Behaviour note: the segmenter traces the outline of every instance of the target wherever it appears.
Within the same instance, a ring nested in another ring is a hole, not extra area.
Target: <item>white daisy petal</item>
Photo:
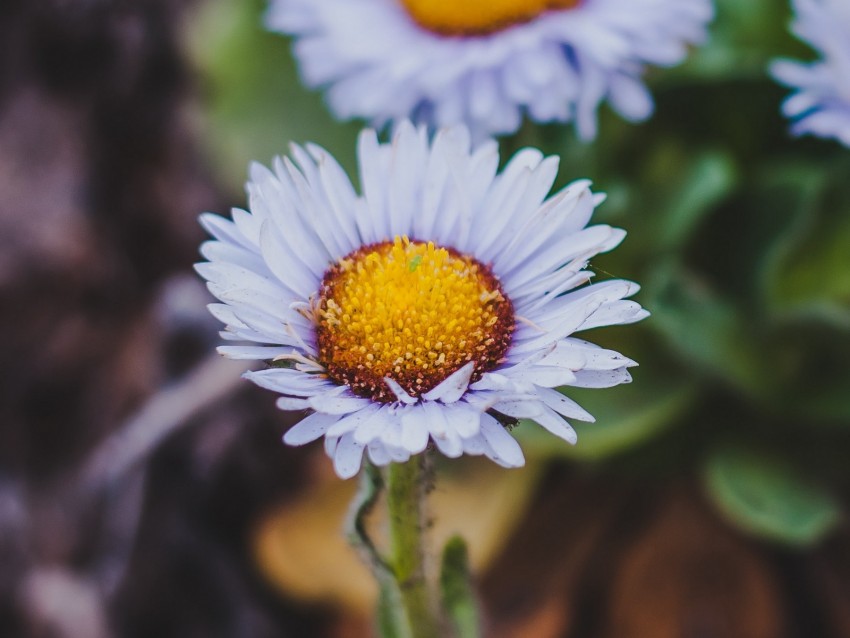
[[[480,433],[468,438],[463,438],[462,441],[464,453],[473,456],[479,456],[485,454],[490,448]]]
[[[260,386],[283,394],[307,397],[325,393],[334,390],[336,386],[323,375],[307,374],[294,369],[275,368],[265,370],[244,372],[243,376]]]
[[[200,250],[201,255],[210,262],[229,262],[255,272],[268,273],[269,269],[260,255],[250,248],[223,241],[207,241],[202,244]]]
[[[446,418],[449,428],[454,431],[462,438],[466,439],[477,435],[480,430],[480,423],[481,413],[467,404],[462,403],[452,404],[451,408],[445,411]]]
[[[592,370],[610,370],[619,368],[637,366],[636,362],[612,350],[608,350],[591,343],[571,337],[557,343],[556,347],[540,361],[545,365],[557,365],[567,367],[573,370],[585,369]]]
[[[364,198],[368,205],[368,209],[363,209],[363,215],[357,219],[360,233],[366,243],[370,243],[391,237],[389,230],[390,224],[386,210],[385,195],[387,176],[383,175],[381,167],[383,154],[375,132],[371,130],[365,130],[360,135],[358,142],[358,158]]]
[[[595,422],[595,418],[575,402],[556,390],[548,388],[538,388],[537,394],[542,402],[547,406],[559,414],[566,417],[588,422]]]
[[[505,370],[505,375],[512,379],[525,383],[529,383],[548,388],[567,385],[575,381],[576,377],[572,370],[563,367],[547,366],[530,366],[521,368],[516,367]]]
[[[621,242],[625,235],[624,231],[603,225],[596,225],[588,228],[575,234],[572,241],[566,246],[552,242],[527,261],[504,276],[504,281],[508,294],[547,274],[555,271],[578,255],[601,253],[611,249]]]
[[[236,263],[222,262],[203,262],[195,265],[195,270],[211,284],[216,284],[221,290],[242,289],[248,288],[253,291],[269,297],[285,297],[291,291],[279,283],[274,281],[264,273],[258,273]]]
[[[307,399],[291,397],[279,397],[276,402],[278,409],[285,411],[297,411],[311,409],[311,407]],[[338,417],[341,415],[333,415]]]
[[[584,322],[590,316],[601,306],[602,302],[595,299],[590,299],[585,304],[571,304],[569,308],[565,307],[561,323],[551,329],[542,326],[542,332],[537,329],[530,331],[526,331],[527,336],[520,340],[519,336],[515,337],[516,344],[512,349],[512,354],[527,354],[549,346],[576,331]]]
[[[357,196],[350,181],[337,161],[324,149],[315,145],[308,145],[308,150],[317,161],[319,173],[335,222],[346,236],[348,251],[354,250],[363,241],[357,230],[355,217],[351,214],[357,202]]]
[[[380,440],[388,449],[388,453],[393,454],[392,450],[404,449],[402,431],[402,423],[398,420],[390,420],[381,433]]]
[[[214,317],[226,325],[238,328],[247,329],[250,327],[240,319],[239,319],[232,307],[226,304],[220,303],[212,303],[207,305],[207,308]]]
[[[286,444],[294,446],[299,446],[313,441],[324,436],[330,427],[340,419],[339,415],[329,415],[317,413],[313,413],[303,419],[287,431],[283,436],[283,440]]]
[[[485,11],[472,4],[466,12],[451,3],[387,0],[272,0],[266,19],[267,28],[293,36],[303,79],[311,86],[326,88],[329,104],[339,118],[366,118],[379,126],[411,117],[437,127],[466,122],[477,138],[516,131],[523,111],[536,121],[574,121],[581,137],[591,139],[596,133],[596,111],[606,98],[619,113],[629,120],[642,120],[652,112],[652,100],[640,77],[647,65],[672,66],[686,58],[688,45],[703,42],[714,9],[710,0],[590,0],[557,8],[540,3],[539,10],[517,9],[516,3],[495,3]]]
[[[254,250],[254,245],[242,234],[236,225],[232,222],[212,213],[203,213],[199,218],[200,223],[208,233],[224,244],[230,244],[250,250]]]
[[[433,441],[442,454],[451,458],[455,458],[461,455],[463,450],[460,436],[450,422],[448,416],[451,410],[446,410],[434,403],[427,402],[422,404],[422,409],[427,427]]]
[[[445,411],[439,406],[431,402],[423,402],[421,408],[426,425],[433,439],[443,439],[449,436],[450,431],[447,420],[445,416]]]
[[[821,59],[811,63],[803,63],[786,60],[775,60],[770,68],[770,72],[777,81],[797,91],[782,104],[782,113],[794,121],[791,131],[795,135],[809,134],[821,137],[835,139],[850,148],[850,5],[844,0],[793,0],[795,15],[792,31],[821,55]]]
[[[367,451],[370,461],[375,465],[381,467],[388,465],[392,460],[384,445],[379,442],[373,442],[367,446]]]
[[[472,384],[470,387],[475,393],[491,390],[497,391],[506,390],[512,387],[512,383],[510,379],[503,374],[495,373],[485,373],[480,380]],[[481,411],[486,411],[487,407]],[[476,396],[475,394],[470,396]]]
[[[571,426],[556,412],[552,409],[544,405],[537,414],[531,417],[534,421],[544,427],[547,431],[573,445],[577,443],[577,435]]]
[[[284,323],[283,317],[275,316],[285,314],[280,309],[288,295],[282,292],[273,297],[255,289],[249,288],[242,289],[236,288],[224,289],[219,285],[209,282],[208,287],[213,294],[224,302],[239,307],[238,313],[243,322],[253,329],[263,332],[267,330],[266,326],[277,326]]]
[[[272,171],[253,164],[248,190],[252,211],[233,210],[233,222],[205,214],[202,222],[216,239],[205,243],[201,253],[209,260],[196,268],[222,303],[210,304],[210,312],[225,324],[221,353],[234,358],[284,361],[290,366],[247,372],[245,378],[280,395],[276,406],[285,411],[313,411],[283,435],[287,445],[302,445],[321,437],[338,475],[346,479],[360,471],[364,450],[375,465],[406,461],[433,445],[444,456],[485,455],[503,467],[519,467],[525,462],[517,442],[488,411],[492,409],[513,418],[532,418],[558,437],[574,443],[575,434],[563,417],[590,421],[594,418],[554,386],[608,387],[629,381],[630,359],[571,336],[578,330],[639,320],[648,314],[629,298],[639,286],[619,279],[588,286],[587,260],[622,241],[623,232],[606,226],[586,227],[594,207],[604,199],[589,190],[589,181],[580,179],[547,200],[559,163],[534,149],[520,150],[498,175],[498,147],[491,141],[474,148],[464,126],[441,131],[430,142],[425,129],[402,123],[389,143],[381,143],[373,131],[361,134],[358,155],[363,196],[358,195],[336,161],[316,145],[292,146],[293,159],[275,159]],[[528,67],[528,81],[538,92],[564,69]],[[492,107],[494,83],[477,81],[485,95],[476,97],[476,112]],[[522,78],[514,77],[512,90],[523,90]],[[507,121],[513,116],[510,107],[498,116]],[[435,83],[447,69],[433,68]],[[555,112],[555,101],[539,108]],[[328,71],[317,66],[310,71],[319,75]]]
[[[543,406],[538,400],[530,400],[526,401],[502,401],[493,405],[494,409],[504,414],[518,419],[527,418],[533,418],[540,414],[543,410]]]
[[[336,423],[329,428],[328,432],[328,436],[342,436],[350,433],[354,434],[359,428],[370,421],[380,409],[378,404],[371,403],[365,407],[340,418]],[[358,440],[358,437],[354,436],[354,440],[364,444],[369,442],[371,438],[364,440]]]
[[[333,460],[334,468],[338,476],[344,479],[350,478],[354,476],[359,472],[362,461],[364,446],[353,439],[352,435],[348,434],[340,438],[333,455]]]
[[[341,396],[336,393],[329,393],[322,395],[313,396],[308,399],[309,406],[318,412],[329,414],[348,414],[362,409],[370,405],[371,401],[367,399],[351,396]]]
[[[319,281],[315,274],[306,270],[298,261],[292,252],[281,242],[275,237],[279,234],[270,226],[261,236],[260,245],[263,256],[278,279],[300,298],[306,298],[317,288]]]
[[[309,180],[302,171],[309,167],[308,173],[314,174],[315,169],[304,151],[293,145],[294,152],[300,152],[300,169],[288,158],[283,158],[283,166],[294,189],[293,198],[296,202],[300,220],[306,224],[286,224],[281,220],[279,224],[282,239],[288,243],[292,251],[315,273],[320,273],[330,259],[337,258],[346,254],[347,240],[334,221],[330,206],[323,195],[321,188],[316,185],[319,181],[318,177]],[[320,232],[310,232],[310,228]]]
[[[485,413],[481,415],[481,433],[483,438],[490,447],[488,456],[493,459],[504,464],[509,467],[522,467],[525,463],[524,456],[518,443],[493,417]]]
[[[397,382],[390,377],[384,377],[384,381],[396,397],[399,402],[410,405],[416,403],[418,400],[405,391]]]
[[[590,255],[586,255],[564,266],[560,269],[548,275],[541,278],[526,288],[516,291],[516,304],[517,312],[521,317],[540,309],[558,299],[564,293],[587,284],[593,278],[593,273],[583,270]]]
[[[421,405],[417,405],[403,411],[400,416],[401,420],[401,436],[400,441],[403,448],[412,454],[418,454],[427,448],[430,435],[428,429],[428,419]]]
[[[539,251],[542,246],[551,242],[565,231],[566,226],[572,227],[576,218],[583,220],[578,229],[572,228],[566,231],[573,233],[584,227],[594,208],[593,199],[587,182],[580,185],[570,185],[552,197],[528,220],[528,224],[513,236],[510,242],[503,251],[495,256],[495,266],[501,273],[508,273]],[[580,248],[577,252],[574,248],[573,253],[581,254],[587,251]],[[568,260],[561,256],[565,263]]]
[[[610,280],[573,291],[553,300],[544,307],[538,310],[529,309],[526,318],[532,325],[542,330],[563,333],[564,320],[567,316],[581,320],[578,324],[571,328],[570,332],[576,331],[581,327],[588,324],[588,320],[597,312],[608,305],[625,297],[635,294],[640,288],[632,282],[621,280]],[[532,338],[539,338],[532,331]],[[593,312],[585,312],[591,308]],[[607,325],[601,322],[597,325]]]
[[[278,356],[291,352],[292,348],[287,347],[261,346],[220,346],[216,348],[218,353],[228,358],[242,360],[271,360]]]
[[[465,392],[469,384],[472,375],[475,369],[475,364],[470,362],[451,374],[443,381],[433,389],[423,394],[421,397],[427,401],[440,401],[446,404],[453,403],[459,400]]]
[[[385,446],[385,449],[390,458],[392,462],[401,463],[407,462],[410,458],[410,453],[406,450],[404,448],[392,446]]]
[[[426,449],[429,439],[428,417],[421,405],[406,409],[401,416],[401,440],[402,446],[412,454],[418,454]]]
[[[642,308],[639,304],[633,301],[620,300],[604,304],[579,327],[576,331],[583,331],[602,326],[607,326],[634,323],[647,317],[649,313]]]
[[[325,189],[319,169],[310,153],[297,144],[290,144],[290,151],[297,165],[297,169],[284,159],[284,167],[289,174],[302,203],[305,217],[311,220],[314,226],[323,230],[318,236],[319,243],[324,245],[329,256],[339,257],[349,253],[360,244],[353,232],[353,219],[348,218],[348,222],[340,222],[340,217],[346,219],[346,215],[339,215],[332,204]],[[321,259],[326,256],[314,247],[316,253],[315,262],[304,261],[315,265],[320,275],[326,265]],[[297,238],[310,237],[309,232]],[[305,251],[299,249],[299,254],[304,255]],[[348,191],[342,191],[342,196],[347,195]],[[282,225],[282,230],[287,227]]]
[[[323,439],[325,452],[328,457],[333,458],[335,454],[339,440],[339,437],[329,437],[327,436]]]
[[[393,416],[387,408],[381,408],[373,411],[364,421],[358,425],[354,431],[354,439],[359,442],[365,444],[369,444],[373,441],[379,438],[388,425],[393,420]]]
[[[329,239],[330,233],[326,232],[320,237],[312,230],[322,219],[312,201],[303,201],[303,178],[287,159],[276,169],[281,171],[280,179],[272,178],[261,186],[257,185],[250,186],[252,213],[255,206],[261,206],[269,209],[267,217],[263,224],[269,226],[264,231],[261,225],[258,241],[270,266],[276,266],[275,273],[282,282],[288,282],[290,277],[304,278],[309,276],[316,277],[321,275],[328,261],[335,255],[333,242]],[[293,210],[288,210],[282,206],[282,202],[289,202]],[[293,183],[293,175],[297,176],[299,187]],[[288,271],[288,263],[298,271]],[[276,255],[275,250],[283,251],[286,255]],[[277,258],[277,262],[271,260]]]
[[[434,442],[439,451],[445,456],[449,458],[459,458],[463,453],[463,443],[458,435],[446,436],[448,437],[434,439]]]
[[[599,371],[589,370],[583,370],[575,372],[576,380],[568,385],[576,387],[589,388],[606,388],[625,383],[629,383],[633,380],[630,374],[624,367],[619,369]]]

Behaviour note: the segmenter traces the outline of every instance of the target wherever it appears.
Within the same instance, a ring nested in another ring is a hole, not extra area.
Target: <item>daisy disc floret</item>
[[[712,0],[418,0],[271,0],[266,22],[269,29],[295,37],[294,50],[304,82],[312,88],[326,88],[330,108],[340,119],[363,118],[379,127],[407,118],[436,127],[467,123],[475,139],[517,131],[524,115],[537,122],[574,122],[580,137],[587,140],[596,137],[598,106],[606,100],[621,116],[633,122],[650,116],[654,104],[641,79],[647,66],[669,67],[679,63],[687,56],[688,46],[705,41],[707,24],[713,16]]]
[[[426,130],[402,122],[389,143],[380,144],[374,131],[364,131],[358,143],[359,175],[364,193],[358,194],[338,163],[319,146],[292,147],[292,158],[277,158],[272,171],[254,164],[247,187],[251,212],[235,209],[230,220],[206,213],[201,221],[215,239],[204,244],[201,251],[209,261],[196,266],[219,302],[209,308],[227,326],[221,336],[238,344],[219,347],[224,356],[270,361],[273,367],[245,375],[254,382],[281,394],[277,405],[284,410],[307,410],[310,414],[286,433],[283,441],[296,446],[324,437],[326,450],[341,478],[356,475],[365,452],[376,465],[405,461],[432,445],[448,456],[485,455],[507,468],[523,465],[523,453],[502,422],[527,417],[570,443],[576,436],[566,419],[592,420],[592,416],[554,387],[606,387],[628,382],[631,360],[573,336],[588,328],[639,321],[647,314],[636,302],[625,300],[639,289],[631,282],[615,280],[589,285],[588,259],[617,245],[626,233],[606,225],[587,226],[595,206],[603,200],[582,179],[549,197],[559,161],[530,148],[518,152],[499,173],[498,147],[491,139],[474,148],[466,127],[439,130],[431,141]]]
[[[317,343],[319,358],[332,380],[349,386],[354,393],[381,402],[397,401],[396,396],[383,379],[390,377],[412,397],[421,397],[453,373],[471,362],[474,366],[470,381],[475,381],[502,362],[510,343],[515,321],[512,305],[487,267],[473,258],[433,244],[413,241],[404,235],[387,242],[361,248],[338,262],[328,271],[322,282],[317,317]]]
[[[836,139],[844,145],[850,147],[850,4],[845,0],[795,0],[793,4],[795,11],[795,19],[792,25],[792,31],[821,54],[821,59],[815,62],[806,63],[789,60],[777,60],[771,66],[771,73],[781,83],[797,91],[782,104],[783,115],[793,120],[791,130],[794,135],[810,134],[820,137]]]
[[[464,2],[455,2],[448,0],[401,0],[401,4],[412,19],[423,28],[432,32],[448,36],[484,35],[498,32],[516,25],[527,23],[545,13],[552,11],[575,8],[582,0],[468,0]]]

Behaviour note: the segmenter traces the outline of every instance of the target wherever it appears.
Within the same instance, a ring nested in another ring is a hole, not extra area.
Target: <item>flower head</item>
[[[275,159],[273,171],[254,164],[247,187],[251,212],[235,209],[231,221],[209,213],[202,216],[202,224],[216,238],[201,247],[207,262],[196,267],[220,302],[209,308],[226,325],[223,338],[255,344],[221,346],[224,356],[285,364],[245,375],[257,384],[280,393],[280,409],[313,411],[285,434],[284,441],[296,446],[322,437],[340,477],[356,474],[365,450],[376,465],[405,461],[432,443],[447,456],[484,455],[507,467],[523,465],[522,451],[500,421],[528,417],[570,443],[576,438],[566,419],[593,420],[587,412],[553,387],[606,387],[629,381],[630,359],[571,336],[592,327],[634,322],[648,314],[636,303],[623,299],[637,292],[638,285],[618,279],[586,286],[592,274],[585,269],[590,258],[619,244],[626,233],[606,225],[586,226],[602,195],[592,194],[587,181],[577,181],[548,198],[559,161],[528,148],[516,154],[498,175],[498,146],[491,139],[473,150],[466,127],[440,130],[430,142],[426,131],[402,122],[389,144],[380,144],[374,131],[362,132],[358,145],[360,196],[336,161],[319,146],[292,147],[292,158]]]
[[[596,137],[596,113],[601,102],[607,100],[620,115],[631,121],[642,121],[652,113],[652,98],[640,79],[646,65],[673,66],[685,58],[688,44],[703,42],[713,11],[711,0],[365,0],[272,0],[267,17],[268,28],[296,36],[295,50],[305,82],[312,87],[326,87],[330,108],[341,118],[363,117],[377,126],[407,118],[439,127],[466,122],[476,139],[516,131],[524,113],[537,122],[575,122],[579,134],[584,140]]]
[[[788,60],[777,60],[771,66],[771,73],[781,83],[798,91],[785,100],[782,107],[783,113],[794,121],[791,130],[795,135],[810,134],[820,137],[835,138],[846,146],[850,146],[850,4],[844,0],[794,0],[796,18],[791,28],[797,36],[809,44],[821,54],[821,61],[805,63]]]

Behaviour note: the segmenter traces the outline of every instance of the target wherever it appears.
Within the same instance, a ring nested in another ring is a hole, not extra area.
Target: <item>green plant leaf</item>
[[[804,198],[795,222],[779,240],[765,267],[765,282],[768,299],[773,311],[784,317],[812,318],[850,329],[850,189],[846,188],[843,175],[841,184],[834,184],[823,193],[823,179],[816,175],[800,186]]]
[[[736,172],[734,164],[726,154],[713,151],[706,151],[694,159],[687,167],[678,184],[669,197],[665,207],[666,211],[656,240],[655,250],[682,247],[702,218],[706,214],[725,197],[730,194],[736,185]]]
[[[481,637],[478,606],[475,597],[468,564],[468,554],[466,544],[460,536],[454,536],[447,542],[443,551],[440,579],[440,588],[443,607],[454,629],[457,638],[477,638]]]
[[[655,270],[647,287],[649,299],[647,305],[653,312],[651,326],[659,330],[684,361],[695,364],[754,396],[763,396],[771,376],[765,373],[763,357],[759,350],[758,335],[733,304],[725,300],[705,282],[683,268],[669,262]]]
[[[842,513],[838,504],[831,494],[784,461],[740,448],[720,449],[709,457],[704,469],[704,481],[708,495],[722,514],[740,529],[764,538],[792,545],[811,545],[821,540],[840,523]]]

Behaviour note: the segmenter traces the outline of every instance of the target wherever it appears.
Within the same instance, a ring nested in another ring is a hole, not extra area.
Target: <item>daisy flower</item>
[[[517,131],[524,113],[537,122],[575,122],[579,136],[586,141],[596,137],[598,107],[605,99],[625,119],[638,122],[649,117],[653,109],[652,97],[640,79],[647,65],[670,67],[685,59],[689,43],[702,43],[714,9],[710,0],[367,0],[272,0],[266,19],[268,29],[295,36],[295,52],[304,82],[312,88],[326,87],[329,106],[340,119],[364,118],[378,127],[405,118],[438,127],[467,123],[475,139]]]
[[[591,415],[555,388],[561,386],[602,388],[628,382],[631,359],[572,336],[593,327],[634,322],[648,315],[637,303],[623,299],[639,290],[636,284],[618,279],[585,286],[592,274],[585,269],[590,258],[619,244],[626,233],[606,225],[586,226],[602,195],[591,193],[588,181],[577,181],[547,199],[559,162],[530,148],[518,152],[497,175],[499,151],[492,139],[473,149],[466,127],[440,130],[430,142],[426,130],[403,122],[389,143],[381,144],[373,130],[362,132],[358,144],[359,176],[363,191],[359,196],[339,164],[323,148],[292,146],[291,158],[276,158],[272,170],[253,164],[247,189],[251,212],[234,209],[231,220],[207,213],[200,220],[215,239],[201,246],[207,262],[196,265],[218,302],[209,310],[227,326],[222,338],[254,345],[226,345],[218,350],[229,358],[269,360],[278,365],[245,375],[256,384],[280,393],[279,409],[313,411],[284,435],[284,442],[297,446],[321,438],[339,476],[349,478],[358,471],[365,450],[373,464],[403,462],[432,444],[448,457],[484,454],[502,466],[515,467],[525,463],[519,446],[502,423],[527,417],[572,444],[577,437],[565,418],[592,421]]]
[[[784,115],[794,121],[791,130],[794,135],[812,134],[819,137],[834,138],[846,146],[850,146],[850,4],[845,0],[794,0],[796,18],[792,25],[792,31],[821,54],[822,59],[816,62],[806,63],[787,60],[777,60],[771,66],[771,74],[783,84],[798,91],[785,100],[782,107]]]

